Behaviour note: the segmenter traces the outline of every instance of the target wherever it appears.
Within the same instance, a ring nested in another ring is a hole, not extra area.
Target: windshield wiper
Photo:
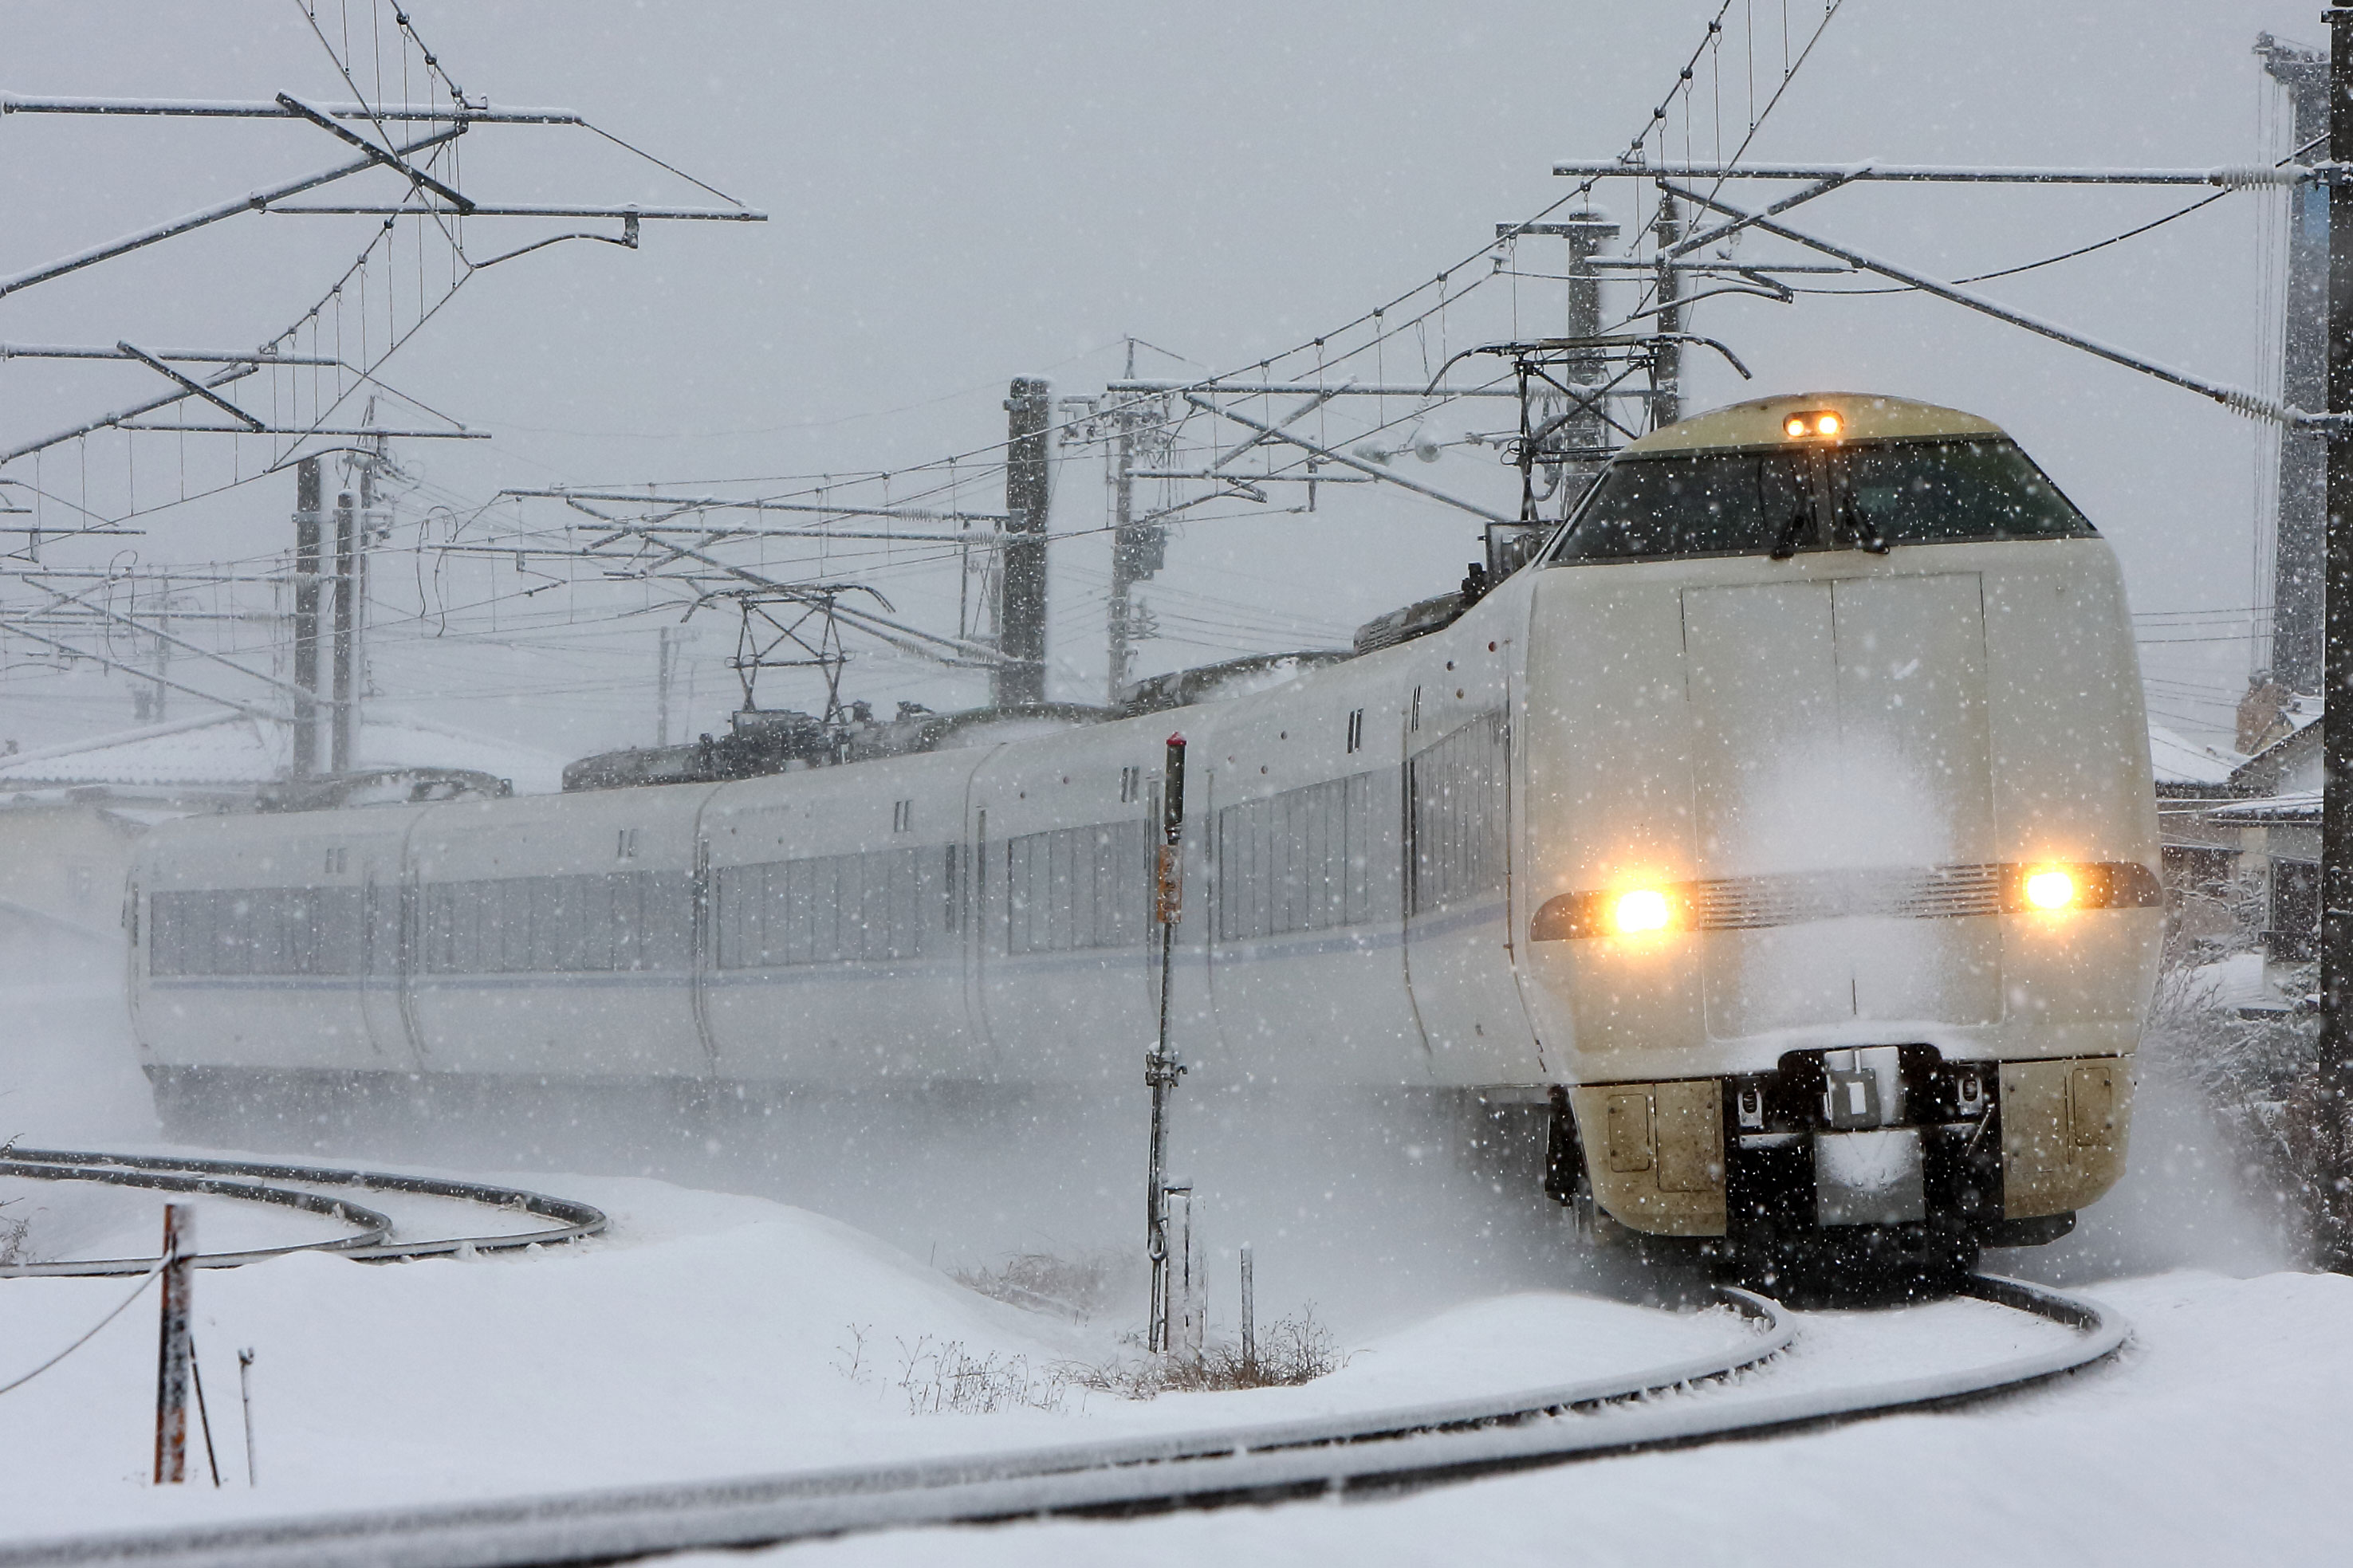
[[[1790,559],[1796,552],[1801,532],[1815,521],[1810,505],[1801,503],[1784,525],[1769,553],[1769,559],[1779,561]]]

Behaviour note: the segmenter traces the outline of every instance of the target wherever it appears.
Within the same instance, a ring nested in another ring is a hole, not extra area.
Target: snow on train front
[[[2086,521],[2000,429],[1967,414],[1891,398],[1823,395],[1760,400],[1686,421],[1630,446],[1598,484],[1535,577],[1527,665],[1523,864],[1530,1002],[1541,1036],[1569,1047],[1567,1096],[1589,1199],[1622,1225],[1651,1234],[1726,1237],[1742,1256],[1787,1260],[1828,1249],[1945,1258],[2055,1238],[2122,1173],[2137,1044],[2154,979],[2163,914],[2141,689],[2115,556]]]

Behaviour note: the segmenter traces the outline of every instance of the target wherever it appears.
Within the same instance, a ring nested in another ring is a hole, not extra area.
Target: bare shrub
[[[1150,1399],[1163,1393],[1219,1391],[1303,1384],[1346,1365],[1350,1356],[1337,1350],[1331,1330],[1315,1318],[1312,1303],[1293,1316],[1280,1319],[1258,1330],[1253,1355],[1245,1356],[1238,1344],[1221,1343],[1206,1346],[1198,1359],[1185,1355],[1121,1361],[1093,1365],[1070,1363],[1062,1369],[1071,1384],[1134,1400]]]
[[[987,1414],[1018,1407],[1060,1412],[1071,1379],[1060,1365],[1036,1370],[1026,1357],[992,1352],[975,1358],[958,1340],[934,1343],[927,1335],[912,1342],[899,1340],[900,1359],[896,1386],[906,1398],[910,1415],[929,1415],[948,1412]]]
[[[2249,1185],[2294,1213],[2310,1205],[2314,1152],[2306,1146],[2313,1118],[2309,1101],[2317,1063],[2318,1014],[2307,1005],[2292,1012],[2245,1014],[2228,1005],[2197,949],[2168,951],[2160,970],[2141,1055],[2145,1068],[2191,1087],[2211,1110],[2248,1178]],[[2314,978],[2302,968],[2286,969],[2279,990],[2301,997]]]
[[[12,1266],[34,1261],[33,1251],[29,1239],[30,1219],[16,1219],[0,1213],[0,1266]]]
[[[958,1268],[949,1271],[950,1279],[976,1292],[1026,1310],[1050,1313],[1081,1324],[1090,1320],[1113,1300],[1124,1259],[1122,1255],[1104,1248],[1068,1258],[1044,1253],[1020,1253],[992,1268]]]

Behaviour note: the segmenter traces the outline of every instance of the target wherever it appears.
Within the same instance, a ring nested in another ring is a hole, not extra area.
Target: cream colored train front
[[[2161,916],[2145,721],[2115,557],[2087,522],[2009,438],[1979,418],[1895,399],[1825,395],[1748,403],[1663,429],[1620,453],[1545,553],[1435,631],[1242,692],[1117,719],[976,714],[870,760],[670,785],[166,823],[139,850],[131,898],[134,1020],[165,1113],[210,1099],[258,1124],[280,1087],[388,1099],[502,1079],[536,1097],[570,1083],[651,1085],[664,1097],[978,1085],[993,1094],[1135,1086],[1159,1001],[1149,893],[1164,738],[1180,728],[1191,743],[1174,1006],[1188,1094],[1413,1092],[1519,1106],[1550,1149],[1548,1188],[1640,1232],[1724,1238],[1752,1257],[1862,1241],[1905,1255],[2051,1239],[2117,1178]],[[1074,1122],[1039,1114],[1032,1142]]]
[[[1619,459],[1533,584],[1523,759],[1526,993],[1538,1033],[1561,1047],[1594,1200],[1640,1231],[1782,1243],[1861,1226],[1902,1237],[2017,1243],[2050,1239],[2121,1174],[2137,1041],[2161,938],[2156,829],[2140,686],[2114,554],[2042,473],[1990,424],[1948,410],[1889,399],[1825,396],[1757,402],[1693,419],[1633,444]]]

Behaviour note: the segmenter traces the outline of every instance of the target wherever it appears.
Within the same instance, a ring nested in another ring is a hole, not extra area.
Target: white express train
[[[1756,401],[1692,418],[1629,446],[1539,557],[1438,630],[1230,699],[1103,722],[981,726],[934,750],[745,778],[506,798],[184,819],[147,836],[131,883],[134,1016],[147,1069],[165,1107],[292,1077],[311,1083],[662,1081],[830,1091],[879,1084],[1130,1085],[1154,1037],[1159,972],[1151,887],[1165,740],[1173,726],[1190,742],[1172,1016],[1188,1085],[1453,1089],[1549,1117],[1548,1190],[1638,1231],[1773,1248],[2014,1245],[2053,1239],[2122,1173],[2136,1046],[2153,983],[2163,911],[2141,690],[2114,554],[2085,520],[1998,427],[1962,413],[1894,398],[1827,395]]]

